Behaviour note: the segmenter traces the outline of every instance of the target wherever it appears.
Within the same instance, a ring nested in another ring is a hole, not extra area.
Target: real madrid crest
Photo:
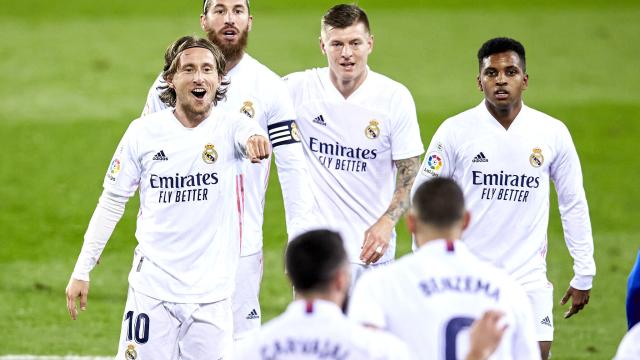
[[[537,168],[543,165],[544,161],[544,156],[542,155],[542,151],[540,148],[536,147],[537,148],[534,148],[532,153],[529,158],[529,162],[533,167]]]
[[[365,136],[370,139],[377,139],[380,133],[379,122],[376,120],[371,120],[369,124],[365,129]]]
[[[254,118],[255,114],[255,109],[254,111],[253,103],[250,101],[245,101],[244,103],[243,101],[243,106],[241,107],[240,112],[244,114],[250,118]]]
[[[205,145],[205,149],[202,153],[202,158],[204,162],[208,164],[212,164],[216,162],[218,158],[218,154],[213,144],[209,143]]]
[[[127,347],[127,349],[125,352],[125,358],[128,360],[133,360],[137,359],[137,353],[133,344],[129,344]]]
[[[296,125],[295,121],[292,121],[291,124],[291,136],[294,140],[299,142],[300,140],[299,132]]]

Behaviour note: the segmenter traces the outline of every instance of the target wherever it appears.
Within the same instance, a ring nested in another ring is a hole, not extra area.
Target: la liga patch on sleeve
[[[430,176],[435,177],[439,176],[443,167],[444,163],[444,159],[441,153],[437,152],[432,152],[428,154],[423,166],[422,171],[426,176]]]

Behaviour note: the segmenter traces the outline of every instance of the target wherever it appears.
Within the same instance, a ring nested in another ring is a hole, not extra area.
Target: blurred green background
[[[83,241],[83,235],[101,191],[102,178],[112,154],[128,123],[140,114],[150,86],[163,64],[162,55],[166,46],[182,34],[201,34],[198,21],[202,1],[88,1],[0,0],[0,28],[0,226],[0,345],[0,353],[115,355],[132,256],[137,199],[133,199],[104,252],[101,264],[93,271],[89,307],[75,323],[69,320],[63,292]],[[446,118],[479,103],[482,95],[476,88],[477,62],[474,55],[483,41],[494,36],[511,36],[525,44],[530,85],[524,96],[527,104],[566,122],[580,154],[593,225],[598,271],[589,307],[570,320],[562,320],[563,307],[555,306],[556,339],[552,350],[554,359],[610,359],[626,329],[624,302],[626,280],[640,243],[637,149],[634,145],[640,134],[639,72],[640,4],[635,1],[579,1],[483,2],[467,0],[445,1],[358,1],[369,14],[376,47],[369,59],[371,68],[405,84],[412,92],[418,109],[423,141],[426,147],[436,127]],[[318,50],[319,18],[334,3],[329,1],[253,0],[254,27],[250,37],[249,53],[281,75],[327,63]],[[281,267],[285,235],[282,199],[274,170],[266,202],[265,237],[265,270],[262,295],[264,321],[276,316],[290,300],[290,292]],[[549,277],[556,287],[554,298],[558,303],[572,275],[572,263],[564,244],[556,204],[552,198],[548,257]],[[409,237],[400,223],[400,254],[409,252]]]

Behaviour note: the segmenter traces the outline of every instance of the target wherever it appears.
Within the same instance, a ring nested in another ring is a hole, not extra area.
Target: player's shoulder
[[[398,81],[391,78],[386,75],[370,70],[369,71],[369,79],[374,86],[388,93],[395,93],[410,94],[408,88],[403,84]]]
[[[543,128],[548,128],[553,131],[568,131],[566,125],[560,120],[554,117],[539,110],[535,109],[523,104],[522,107],[522,111],[526,112],[527,118],[536,126]]]
[[[145,115],[142,116],[136,119],[131,122],[130,127],[143,129],[144,128],[151,128],[156,127],[160,124],[166,122],[170,119],[174,118],[173,112],[173,108],[166,108],[166,109]]]
[[[359,347],[365,351],[370,356],[367,358],[384,359],[404,359],[408,358],[408,349],[406,344],[396,336],[383,330],[373,329],[357,325],[360,329],[358,336],[353,338],[360,341]]]
[[[293,88],[305,87],[309,83],[313,81],[319,81],[321,77],[323,72],[327,68],[311,68],[305,70],[291,73],[286,75],[282,78],[290,89]]]
[[[275,82],[279,83],[282,81],[281,77],[268,67],[256,59],[245,53],[245,54],[242,60],[246,62],[246,66],[253,71],[258,81],[255,85],[260,85],[271,82]]]

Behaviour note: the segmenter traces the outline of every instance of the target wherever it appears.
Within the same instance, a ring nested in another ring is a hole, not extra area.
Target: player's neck
[[[421,247],[426,244],[433,241],[442,239],[455,240],[459,239],[461,235],[461,229],[457,228],[452,228],[444,229],[436,228],[428,226],[424,226],[420,231],[415,234],[415,240],[418,247]]]
[[[364,82],[368,74],[368,70],[365,70],[361,75],[352,79],[348,80],[342,80],[338,78],[336,74],[330,71],[330,77],[331,81],[335,87],[340,93],[346,99],[354,93]]]
[[[335,304],[336,306],[341,307],[344,300],[344,295],[331,291],[327,292],[308,292],[302,293],[296,292],[296,300],[312,301],[317,300],[322,300],[330,302]]]
[[[242,52],[240,52],[236,55],[232,57],[226,58],[225,56],[226,60],[225,73],[228,74],[242,59],[245,54],[243,50]]]
[[[176,104],[176,107],[174,111],[174,115],[179,122],[186,128],[195,128],[207,118],[211,113],[211,108],[205,113],[195,113],[191,112]]]
[[[522,108],[522,101],[518,101],[514,104],[508,106],[502,107],[495,106],[491,104],[487,101],[485,101],[486,108],[493,117],[494,117],[507,131],[519,113]]]

